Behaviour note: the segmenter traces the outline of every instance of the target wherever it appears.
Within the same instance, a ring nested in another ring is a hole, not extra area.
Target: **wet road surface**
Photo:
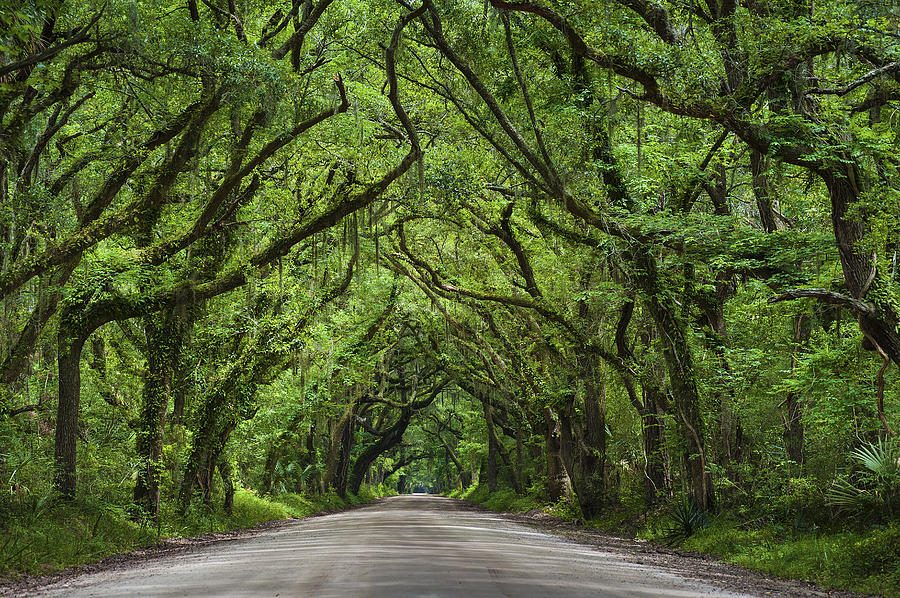
[[[445,598],[544,597],[570,598],[743,596],[682,579],[658,569],[630,563],[617,556],[571,542],[503,519],[488,512],[462,509],[456,501],[436,496],[415,495],[389,498],[351,511],[299,521],[255,536],[222,543],[122,569],[81,576],[44,590],[40,596],[95,597],[250,597],[369,598],[436,597]]]

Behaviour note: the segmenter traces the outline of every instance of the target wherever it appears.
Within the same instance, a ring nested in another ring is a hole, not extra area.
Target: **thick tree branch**
[[[859,315],[870,315],[875,313],[875,309],[873,305],[840,293],[819,288],[813,288],[809,289],[792,289],[778,295],[773,296],[768,299],[768,303],[772,304],[783,301],[810,298],[834,305],[844,307]]]
[[[895,61],[873,70],[867,73],[858,79],[840,88],[822,88],[818,87],[810,88],[804,92],[808,95],[816,94],[829,95],[845,95],[864,84],[878,77],[888,74],[900,71],[900,62]]]

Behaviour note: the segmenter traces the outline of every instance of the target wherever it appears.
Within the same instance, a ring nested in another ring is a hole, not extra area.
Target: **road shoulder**
[[[592,547],[600,551],[616,555],[630,562],[660,569],[691,581],[699,582],[731,592],[801,598],[860,598],[873,595],[856,593],[844,590],[829,590],[821,588],[811,581],[779,578],[715,559],[706,554],[677,550],[654,542],[631,539],[572,523],[538,510],[520,514],[493,511],[481,505],[460,499],[448,499],[458,503],[460,509],[465,509],[489,512],[508,521],[518,523],[540,531],[563,537],[575,543]]]

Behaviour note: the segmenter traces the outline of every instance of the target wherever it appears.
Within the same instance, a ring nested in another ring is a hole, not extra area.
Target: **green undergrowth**
[[[333,511],[394,493],[384,487],[364,487],[355,495],[349,494],[345,500],[333,492],[323,495],[284,494],[273,496],[260,496],[250,490],[238,490],[235,494],[232,515],[226,514],[217,500],[215,507],[201,505],[193,506],[183,517],[175,514],[173,505],[165,503],[158,523],[141,524],[131,521],[123,508],[90,500],[56,501],[45,499],[27,499],[0,505],[0,581],[11,580],[30,574],[45,574],[95,561],[110,555],[150,546],[168,538],[248,528],[270,521],[305,517],[317,513]]]
[[[708,527],[700,529],[679,545],[680,549],[702,552],[748,568],[783,577],[812,580],[826,588],[836,588],[883,595],[887,597],[900,597],[900,524],[895,522],[889,525],[862,529],[843,529],[807,531],[795,531],[776,524],[770,524],[748,527],[726,514],[719,515]],[[653,538],[652,530],[646,530],[645,535]]]
[[[522,513],[538,509],[561,518],[615,534],[668,543],[677,543],[679,550],[699,552],[761,572],[787,578],[811,580],[826,588],[842,589],[880,595],[890,598],[900,598],[900,522],[877,526],[863,526],[857,522],[855,528],[847,522],[832,529],[821,527],[799,529],[770,520],[747,523],[728,511],[709,517],[686,538],[672,532],[684,523],[684,517],[679,518],[677,505],[658,509],[651,514],[639,517],[623,507],[610,510],[598,519],[583,522],[576,502],[566,499],[550,504],[534,495],[520,495],[507,488],[491,493],[485,486],[476,485],[452,491],[447,496],[464,499],[500,512]]]
[[[520,514],[538,510],[569,521],[576,521],[581,519],[581,512],[576,501],[565,497],[554,503],[548,503],[536,494],[519,494],[510,488],[500,488],[492,493],[488,487],[476,483],[466,488],[456,489],[445,494],[449,497],[461,499],[484,506],[492,511],[514,513]]]
[[[491,510],[500,512],[523,513],[542,507],[540,503],[534,496],[517,494],[514,490],[507,488],[502,488],[492,492],[485,486],[476,484],[466,488],[452,491],[446,494],[452,498],[458,498],[482,505]]]

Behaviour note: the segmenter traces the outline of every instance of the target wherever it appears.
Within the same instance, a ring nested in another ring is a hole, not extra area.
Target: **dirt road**
[[[364,598],[437,597],[456,598],[497,597],[644,597],[745,596],[684,579],[655,567],[632,563],[617,555],[563,539],[482,511],[462,508],[460,503],[447,498],[420,495],[389,498],[351,511],[294,522],[263,533],[121,568],[75,577],[45,588],[39,595],[77,597],[225,597],[341,597]]]

